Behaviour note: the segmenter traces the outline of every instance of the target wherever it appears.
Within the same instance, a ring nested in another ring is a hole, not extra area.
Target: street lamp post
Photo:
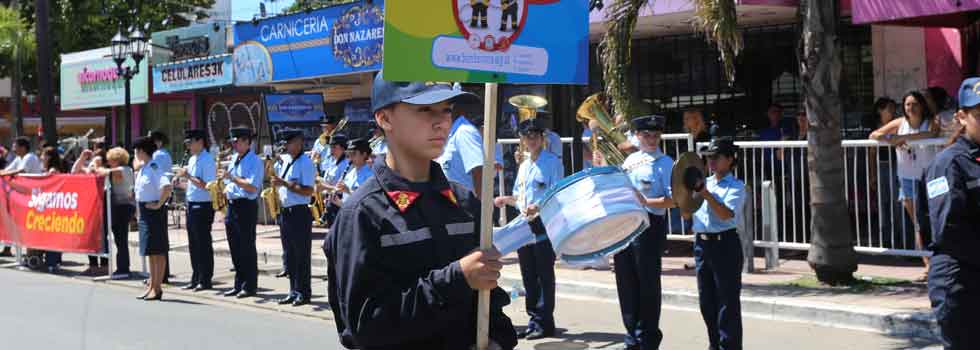
[[[131,81],[133,77],[140,73],[139,65],[145,56],[148,40],[145,34],[138,27],[127,37],[121,28],[111,40],[111,49],[113,59],[117,66],[117,74],[124,79],[124,89],[125,93],[124,98],[125,104],[124,127],[124,144],[126,148],[132,147],[131,112]],[[124,67],[125,62],[130,56],[133,60],[133,65]]]

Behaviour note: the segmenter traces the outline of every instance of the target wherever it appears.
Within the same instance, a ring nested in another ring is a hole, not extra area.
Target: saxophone
[[[314,190],[313,199],[312,203],[309,206],[311,213],[313,217],[313,222],[314,226],[320,226],[323,224],[321,218],[322,214],[324,213],[326,208],[323,196],[321,192],[322,191]]]
[[[593,129],[591,142],[594,150],[599,151],[605,160],[610,165],[621,165],[627,156],[617,146],[627,140],[623,130],[623,126],[615,124],[614,120],[610,117],[604,106],[604,99],[602,95],[597,93],[588,97],[580,106],[577,111],[576,119],[582,122],[590,122],[595,121],[598,127]]]
[[[274,218],[278,217],[281,208],[281,204],[277,188],[269,186],[262,190],[260,195],[266,206],[267,212]],[[274,153],[271,155],[267,155],[264,160],[265,172],[265,183],[269,183],[270,178],[273,173],[275,164],[282,161],[278,154],[279,153]]]
[[[206,184],[205,188],[209,193],[212,205],[213,211],[222,211],[227,205],[227,198],[224,193],[224,183],[216,174],[216,178]],[[221,168],[220,165],[220,159],[217,152],[212,152],[215,158],[216,170]]]

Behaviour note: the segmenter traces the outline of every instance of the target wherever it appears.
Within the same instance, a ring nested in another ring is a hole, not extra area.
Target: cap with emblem
[[[237,127],[229,129],[229,141],[236,142],[238,138],[247,138],[251,139],[253,137],[253,133],[251,129],[246,127]]]
[[[184,143],[190,143],[197,140],[202,140],[207,138],[207,135],[205,131],[201,129],[186,129],[184,133]]]
[[[971,77],[963,81],[959,90],[959,105],[961,109],[971,108],[980,104],[980,77]]]
[[[349,140],[347,136],[342,133],[338,133],[333,135],[330,139],[329,145],[333,146],[334,145],[338,145],[346,147],[347,143]]]
[[[631,124],[632,129],[636,131],[641,131],[645,130],[650,131],[664,131],[665,127],[666,121],[664,117],[659,115],[645,115],[647,116],[642,116],[632,119]]]
[[[712,156],[718,154],[734,157],[738,151],[738,146],[736,146],[731,138],[725,137],[713,139],[708,146],[703,147],[699,150],[701,154],[707,156]]]
[[[359,151],[367,153],[371,153],[371,148],[370,144],[368,140],[364,138],[358,138],[349,141],[347,145],[347,150],[355,151]]]
[[[151,137],[145,136],[147,137],[140,137],[134,140],[133,146],[135,150],[141,150],[148,154],[152,154],[158,149],[154,141]]]
[[[454,89],[452,85],[445,83],[407,82],[395,82],[384,80],[383,73],[378,73],[375,78],[372,89],[372,111],[374,112],[397,103],[405,103],[417,105],[427,105],[450,101],[458,103],[471,103],[476,104],[480,103],[479,97],[471,93]]]
[[[537,119],[528,119],[521,122],[518,126],[518,131],[519,135],[523,136],[528,134],[532,132],[542,133],[545,129],[544,125]]]
[[[337,124],[338,124],[341,119],[343,119],[339,116],[335,115],[326,115],[321,121],[320,125]]]
[[[303,131],[298,129],[287,129],[279,132],[277,136],[278,136],[278,141],[283,144],[287,143],[295,138],[303,138]]]

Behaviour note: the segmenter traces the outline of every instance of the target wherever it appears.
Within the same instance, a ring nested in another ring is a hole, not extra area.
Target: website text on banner
[[[51,175],[40,177],[19,176],[11,178],[0,178],[0,235],[0,241],[38,249],[66,252],[92,254],[100,252],[102,247],[104,199],[103,192],[104,178],[94,175]]]

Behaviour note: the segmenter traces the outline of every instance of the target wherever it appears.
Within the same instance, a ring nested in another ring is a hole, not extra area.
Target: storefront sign
[[[116,63],[111,59],[109,47],[70,55],[62,55],[60,82],[60,92],[61,110],[67,110],[119,106],[125,104],[125,80],[118,75]],[[147,60],[142,60],[139,65],[139,73],[134,76],[131,82],[131,103],[135,104],[146,103],[148,99],[148,70]],[[133,61],[129,58],[124,66],[133,67]],[[76,61],[71,57],[84,57]]]
[[[229,53],[224,55],[202,59],[190,60],[172,64],[162,64],[153,67],[153,93],[163,93],[219,86],[228,85],[233,83],[232,57]]]
[[[220,55],[228,53],[227,40],[227,26],[223,23],[216,22],[209,24],[198,24],[166,31],[156,32],[151,35],[152,41],[155,46],[153,55],[151,59],[153,65],[176,62],[191,59]]]
[[[371,110],[371,106],[370,99],[360,99],[356,100],[347,101],[344,106],[344,116],[348,118],[349,122],[368,122],[374,120],[374,115]]]
[[[103,186],[104,178],[93,175],[53,175],[44,177],[22,176],[0,179],[0,185],[6,194],[0,197],[0,209],[4,214],[0,216],[0,241],[38,249],[78,253],[97,253],[101,251],[103,241],[102,237],[104,200]]]
[[[490,82],[561,84],[586,84],[588,80],[588,30],[589,24],[588,1],[575,0],[419,0],[415,1],[393,2],[387,6],[385,27],[385,78],[394,81],[433,81]]]
[[[298,129],[304,132],[305,147],[311,148],[313,143],[320,133],[320,128],[319,124],[324,117],[323,95],[319,94],[266,94],[264,98],[267,117],[272,135],[276,139],[281,130]]]
[[[235,25],[235,35],[234,64],[236,85],[251,85],[379,70],[382,63],[383,23],[384,1],[376,0],[369,4],[361,2],[324,8],[260,21],[256,23],[244,22]]]

